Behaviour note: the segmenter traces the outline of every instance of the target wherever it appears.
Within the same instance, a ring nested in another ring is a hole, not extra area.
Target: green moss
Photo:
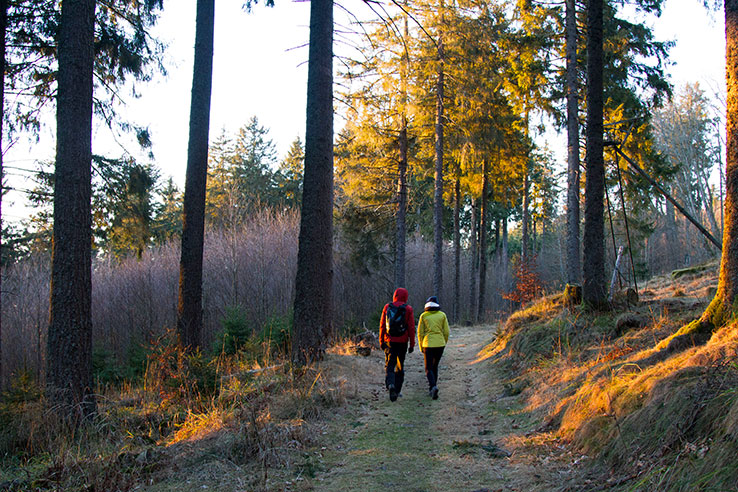
[[[717,269],[718,265],[714,260],[712,262],[700,264],[701,265],[694,265],[686,268],[673,270],[671,273],[672,278],[676,280],[677,279],[687,275],[700,274],[709,270],[713,270]]]

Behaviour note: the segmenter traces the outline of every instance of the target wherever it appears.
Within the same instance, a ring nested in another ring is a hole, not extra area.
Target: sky
[[[304,140],[310,3],[276,0],[273,8],[264,7],[262,0],[249,14],[242,9],[240,0],[216,0],[215,35],[211,124],[211,141],[223,131],[234,133],[254,115],[269,131],[281,159],[297,136]],[[196,0],[175,0],[167,0],[154,33],[167,44],[166,57],[168,76],[157,76],[152,82],[137,86],[140,98],[127,98],[125,114],[138,125],[150,127],[155,164],[161,169],[163,179],[170,177],[183,189],[185,173],[193,57]],[[699,0],[667,0],[661,18],[649,20],[657,40],[676,40],[676,45],[671,51],[674,64],[668,68],[675,88],[696,81],[710,94],[725,90],[725,43],[722,11],[709,13]],[[53,161],[54,154],[53,114],[37,142],[18,141],[6,154],[6,165],[33,168],[36,160]],[[93,136],[93,152],[115,157],[123,154],[123,147],[142,156],[134,143],[122,138],[114,140],[107,129],[98,127]],[[25,216],[25,196],[11,192],[4,199],[3,216],[12,221]],[[340,4],[361,16],[370,14],[361,0],[343,0]],[[21,188],[33,187],[31,182],[22,182],[20,176],[10,176],[11,184]],[[341,8],[337,7],[335,13],[338,28],[348,22]],[[337,35],[336,49],[340,51],[342,42]],[[342,121],[336,120],[336,127],[340,128]]]

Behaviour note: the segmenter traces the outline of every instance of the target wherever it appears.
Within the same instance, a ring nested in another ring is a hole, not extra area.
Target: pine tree
[[[177,320],[177,329],[181,344],[192,351],[198,349],[201,343],[202,313],[202,276],[205,204],[207,173],[208,142],[212,80],[214,19],[214,0],[197,0],[195,51],[190,117],[187,171],[184,198],[184,219],[183,224]]]
[[[57,138],[51,290],[47,359],[47,394],[50,402],[70,418],[79,420],[95,413],[92,374],[91,264],[91,166],[95,1],[91,0],[64,0],[62,7],[58,46],[59,62],[57,106]]]
[[[6,57],[6,38],[7,24],[8,0],[0,0],[0,288],[2,285],[2,274],[1,269],[4,265],[3,259],[4,255],[4,246],[2,236],[3,231],[2,210],[2,204],[4,184],[4,167],[3,158],[4,146],[2,145],[3,135],[3,124],[5,117],[5,79]],[[2,384],[3,369],[2,364],[3,357],[2,336],[2,320],[0,315],[0,384]],[[0,298],[0,313],[2,313],[2,303]]]
[[[333,241],[333,69],[333,4],[331,0],[313,0],[311,5],[305,157],[305,171],[299,240],[292,338],[292,360],[304,364],[322,357],[327,341],[333,334],[332,317]]]
[[[738,297],[738,0],[725,0],[724,6],[726,41],[726,54],[727,110],[726,167],[725,172],[726,184],[724,210],[724,225],[722,243],[722,253],[717,291],[714,298],[699,321],[687,327],[686,334],[696,328],[702,331],[711,331],[736,317],[736,304]]]
[[[604,308],[607,302],[605,270],[604,231],[604,199],[605,177],[603,149],[603,0],[587,0],[587,102],[585,218],[583,242],[584,256],[583,284],[582,297],[584,302],[596,308]]]
[[[159,194],[161,202],[157,208],[154,220],[154,236],[156,244],[164,244],[181,238],[182,228],[183,212],[182,193],[170,177],[162,189]]]
[[[304,172],[304,146],[298,136],[293,142],[286,156],[279,164],[279,175],[277,180],[278,184],[279,193],[283,198],[286,207],[298,209],[302,199],[302,187]]]
[[[96,81],[105,81],[96,85],[94,111],[106,124],[124,131],[131,130],[145,136],[146,131],[118,117],[117,111],[122,95],[120,88],[132,81],[147,81],[160,66],[164,46],[149,34],[149,29],[156,23],[163,0],[113,0],[100,3],[95,13],[95,60],[93,68]],[[9,3],[8,18],[7,91],[14,96],[3,113],[10,116],[6,133],[18,131],[39,131],[42,123],[43,110],[56,94],[58,50],[54,49],[60,25],[60,2],[56,0],[18,0]]]
[[[580,237],[580,168],[579,123],[579,112],[577,75],[578,71],[577,62],[578,34],[577,29],[576,0],[566,0],[565,11],[566,100],[567,122],[567,231],[566,239],[567,263],[567,282],[571,284],[579,284],[581,280]]]
[[[144,252],[151,242],[154,235],[154,205],[153,201],[158,179],[158,174],[152,167],[139,164],[134,161],[129,161],[123,167],[122,177],[114,195],[116,201],[112,204],[113,214],[108,237],[110,248],[115,255],[121,257],[133,252],[140,261]]]

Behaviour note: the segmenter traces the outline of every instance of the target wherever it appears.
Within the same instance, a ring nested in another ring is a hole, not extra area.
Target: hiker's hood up
[[[396,302],[407,303],[408,297],[408,291],[404,288],[397,288],[394,293],[393,298],[393,302]]]

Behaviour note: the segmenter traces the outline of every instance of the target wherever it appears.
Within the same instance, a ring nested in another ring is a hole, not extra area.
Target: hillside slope
[[[567,482],[560,490],[735,490],[738,474],[734,459],[738,450],[738,325],[733,323],[706,337],[698,335],[680,338],[679,343],[670,343],[674,334],[683,326],[700,315],[709,302],[716,286],[716,264],[702,269],[680,273],[677,278],[663,277],[651,281],[643,288],[641,301],[637,306],[625,307],[606,313],[587,313],[578,308],[566,309],[559,296],[542,299],[510,317],[494,342],[485,348],[485,356],[506,375],[508,391],[522,396],[527,410],[543,420],[539,431],[563,439],[572,451],[587,457],[589,464]]]

